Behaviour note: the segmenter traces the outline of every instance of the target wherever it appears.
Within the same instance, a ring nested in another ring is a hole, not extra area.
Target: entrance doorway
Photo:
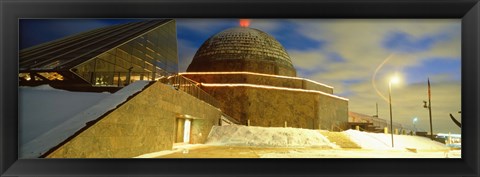
[[[190,143],[191,126],[192,120],[190,119],[181,118],[177,118],[176,121],[177,126],[176,127],[176,134],[175,143],[183,143],[187,144]]]
[[[190,141],[190,136],[191,124],[191,120],[189,119],[185,119],[184,124],[183,143],[184,143],[188,144]]]

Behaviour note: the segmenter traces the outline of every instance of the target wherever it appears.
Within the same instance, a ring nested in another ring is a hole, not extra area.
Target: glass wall
[[[93,85],[98,86],[115,86],[122,87],[139,80],[156,80],[163,76],[169,76],[178,72],[178,57],[177,52],[176,29],[175,21],[173,20],[161,26],[118,47],[110,50],[96,57],[73,68],[72,71]]]

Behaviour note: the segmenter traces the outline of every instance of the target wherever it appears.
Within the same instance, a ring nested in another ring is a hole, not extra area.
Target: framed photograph
[[[41,1],[37,2],[3,2],[2,7],[2,105],[1,174],[7,176],[42,175],[109,175],[118,176],[171,175],[190,176],[213,175],[228,176],[289,175],[336,176],[455,175],[478,176],[478,80],[479,8],[478,1],[428,1],[419,3],[411,1],[349,1],[341,2],[317,1],[293,2],[271,1],[137,2]]]

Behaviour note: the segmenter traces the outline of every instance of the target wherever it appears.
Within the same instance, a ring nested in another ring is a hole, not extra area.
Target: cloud
[[[304,77],[334,86],[334,93],[349,98],[349,110],[370,115],[375,114],[375,103],[379,102],[380,116],[387,119],[389,114],[388,103],[384,100],[374,91],[371,79],[376,67],[392,54],[391,59],[379,70],[375,83],[382,94],[387,95],[388,87],[388,77],[396,72],[408,72],[403,74],[405,78],[401,88],[394,88],[394,113],[395,121],[411,127],[411,120],[414,116],[421,118],[417,126],[425,130],[429,129],[427,124],[428,112],[422,106],[422,102],[426,97],[426,78],[428,77],[436,83],[434,94],[436,105],[432,103],[434,122],[434,131],[450,131],[459,133],[460,129],[452,124],[447,114],[457,112],[460,108],[460,42],[460,20],[328,20],[322,21],[308,20],[300,21],[297,31],[304,34],[312,39],[323,41],[328,41],[328,45],[307,51],[295,50],[289,53],[297,70],[306,70],[310,71],[308,75],[299,75]],[[327,54],[333,54],[340,56],[340,60],[332,61]],[[394,44],[392,48],[385,48],[385,40]],[[358,82],[345,82],[352,79]],[[410,85],[419,82],[423,84],[417,85]],[[391,34],[397,34],[397,37],[392,37]],[[318,72],[312,72],[316,67]],[[413,48],[407,48],[408,44]]]
[[[390,34],[389,34],[383,43],[385,48],[386,48],[392,51],[401,52],[412,52],[423,51],[431,49],[437,40],[434,36],[426,36],[418,39],[404,32],[394,32]]]
[[[182,29],[187,29],[191,30],[191,32],[203,34],[205,36],[210,36],[219,32],[224,29],[236,26],[238,26],[238,20],[234,19],[176,19],[177,24],[177,28]]]
[[[392,106],[394,121],[400,123],[406,127],[410,128],[413,126],[411,121],[414,117],[418,117],[420,121],[417,127],[425,130],[429,130],[428,110],[423,107],[423,100],[428,100],[427,91],[427,84],[426,81],[422,83],[406,85],[392,86]],[[455,126],[451,121],[448,114],[458,112],[461,108],[461,81],[447,82],[440,81],[431,83],[432,101],[432,115],[434,122],[434,131],[447,133],[449,132],[460,133],[460,129]],[[355,112],[363,113],[369,115],[375,115],[375,103],[378,103],[379,107],[379,117],[389,121],[389,106],[388,101],[382,99],[374,92],[370,83],[357,83],[350,86],[351,91],[357,94],[349,95],[349,110]],[[379,89],[384,95],[388,95],[388,88],[387,83],[378,87]],[[435,78],[439,76],[432,76]]]
[[[261,29],[261,30],[270,34],[274,33],[276,31],[280,28],[281,28],[282,24],[281,23],[285,20],[271,19],[251,19],[251,28]]]

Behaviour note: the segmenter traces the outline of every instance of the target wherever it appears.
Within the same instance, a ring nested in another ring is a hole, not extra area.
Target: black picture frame
[[[480,25],[480,5],[478,0],[318,0],[281,1],[277,0],[202,0],[198,1],[190,0],[135,1],[55,0],[41,0],[37,1],[21,0],[16,1],[0,0],[1,19],[0,100],[0,127],[0,175],[5,176],[408,176],[479,176],[479,170],[479,91]],[[462,19],[462,136],[462,159],[18,159],[17,135],[18,87],[18,18],[457,18]]]

